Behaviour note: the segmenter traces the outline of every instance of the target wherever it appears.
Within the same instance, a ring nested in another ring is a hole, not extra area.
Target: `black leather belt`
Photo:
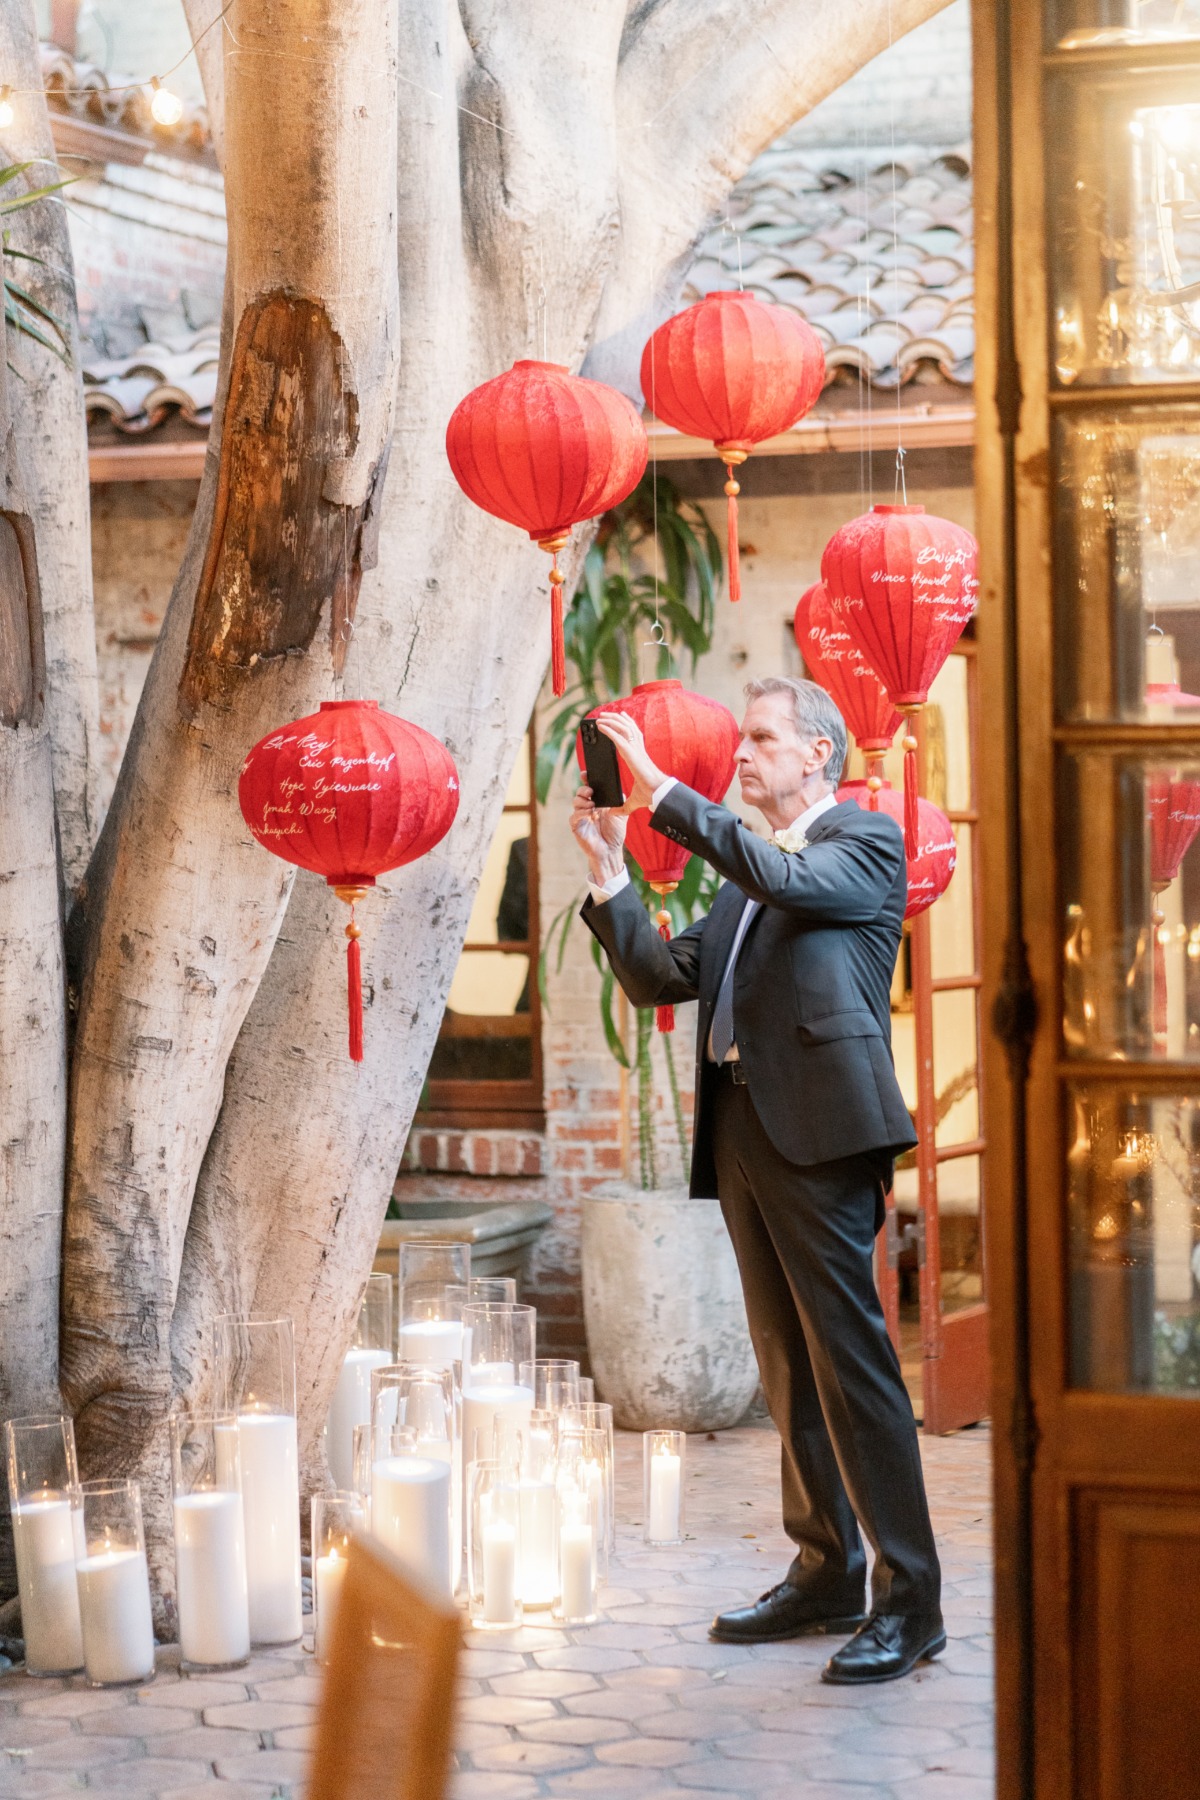
[[[720,1065],[720,1073],[728,1076],[734,1085],[747,1086],[747,1079],[743,1064],[738,1060],[728,1060]]]

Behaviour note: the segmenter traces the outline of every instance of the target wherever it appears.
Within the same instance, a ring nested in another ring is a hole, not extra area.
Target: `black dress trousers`
[[[783,1521],[798,1550],[787,1579],[843,1611],[862,1603],[866,1560],[856,1516],[875,1552],[871,1605],[880,1612],[902,1614],[937,1610],[940,1598],[940,1571],[925,1495],[915,1422],[875,1287],[872,1263],[881,1164],[868,1153],[803,1167],[790,1162],[775,1149],[758,1119],[747,1086],[735,1084],[726,1066],[715,1079],[713,1135],[720,1201],[738,1261],[752,1337],[768,1407],[782,1441]]]

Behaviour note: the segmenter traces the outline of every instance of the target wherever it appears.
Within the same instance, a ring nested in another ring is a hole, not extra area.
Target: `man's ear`
[[[807,760],[806,773],[815,773],[825,768],[832,754],[833,746],[831,738],[819,736],[811,742]]]

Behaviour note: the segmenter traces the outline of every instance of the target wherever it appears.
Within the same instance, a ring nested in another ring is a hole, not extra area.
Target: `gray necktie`
[[[763,903],[748,900],[743,910],[715,1003],[710,1032],[713,1057],[718,1064],[724,1063],[735,1041],[733,988],[736,963],[750,923]]]

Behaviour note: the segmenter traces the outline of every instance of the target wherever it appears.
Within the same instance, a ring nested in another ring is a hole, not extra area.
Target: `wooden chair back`
[[[450,1771],[456,1668],[462,1633],[460,1615],[450,1603],[418,1588],[393,1555],[373,1540],[351,1540],[319,1707],[307,1800],[443,1800]]]

